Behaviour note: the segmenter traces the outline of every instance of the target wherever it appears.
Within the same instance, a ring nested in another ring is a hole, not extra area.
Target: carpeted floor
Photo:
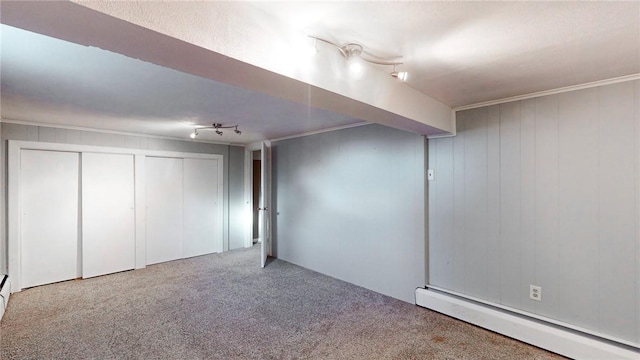
[[[330,359],[559,359],[556,355],[419,307],[277,260],[264,269],[259,268],[259,247],[153,265],[141,270],[131,271],[85,280],[71,281],[29,289],[11,296],[8,308],[0,325],[0,359]]]

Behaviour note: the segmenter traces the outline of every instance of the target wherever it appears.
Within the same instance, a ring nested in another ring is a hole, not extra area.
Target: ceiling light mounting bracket
[[[378,65],[389,66],[403,65],[402,56],[387,57],[383,57],[376,55],[365,49],[363,45],[353,42],[347,43],[340,45],[329,40],[314,36],[309,35],[309,37],[314,39],[315,41],[319,41],[330,45],[336,48],[345,59],[349,59],[356,56],[367,62]]]

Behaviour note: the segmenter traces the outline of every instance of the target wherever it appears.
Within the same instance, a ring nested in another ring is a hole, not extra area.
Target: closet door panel
[[[21,150],[20,166],[21,254],[22,288],[68,280],[81,276],[79,262],[79,157],[79,153],[32,150]]]
[[[102,275],[131,269],[135,268],[135,227],[134,192],[134,164],[133,155],[83,153],[82,158],[82,261],[84,278]]]
[[[218,160],[198,159],[184,159],[184,246],[183,257],[189,257],[218,252],[222,252],[222,215],[218,210],[218,203],[223,199],[218,199]]]
[[[147,264],[153,264],[182,258],[183,240],[183,159],[154,157],[146,157],[146,192],[147,214],[146,224]]]

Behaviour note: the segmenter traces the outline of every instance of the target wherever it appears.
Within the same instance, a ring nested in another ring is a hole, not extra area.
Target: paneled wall
[[[640,343],[640,82],[633,81],[457,112],[457,137],[429,140],[429,167],[435,170],[435,180],[429,182],[429,284],[553,319],[632,343]],[[529,284],[542,286],[542,302],[529,299]]]
[[[2,198],[0,228],[0,273],[6,273],[8,261],[6,236],[7,232],[6,221],[6,196],[7,140],[17,140],[47,142],[126,148],[216,154],[224,155],[225,176],[224,181],[224,218],[223,222],[224,230],[223,237],[225,250],[242,246],[236,239],[242,239],[244,235],[243,229],[238,224],[242,224],[243,220],[238,211],[230,211],[243,206],[244,158],[244,149],[240,147],[187,141],[171,140],[140,136],[130,136],[106,133],[35,126],[7,123],[2,123],[0,127],[2,144],[0,156],[2,167],[2,175],[0,179],[3,191]]]
[[[414,304],[414,290],[425,284],[425,210],[424,187],[425,141],[421,136],[378,125],[363,126],[277,142],[273,144],[273,221],[274,253],[278,258]]]

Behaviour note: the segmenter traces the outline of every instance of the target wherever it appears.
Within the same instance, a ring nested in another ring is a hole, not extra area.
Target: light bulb
[[[362,75],[364,71],[364,67],[363,60],[358,56],[353,56],[348,59],[348,67],[349,73],[353,76],[357,78],[361,76]]]
[[[194,139],[198,136],[198,134],[197,130],[194,130],[194,132],[190,134],[190,136],[193,140]]]
[[[408,77],[408,73],[405,71],[400,71],[402,72],[398,72],[398,79],[399,79],[404,82],[406,82]]]

